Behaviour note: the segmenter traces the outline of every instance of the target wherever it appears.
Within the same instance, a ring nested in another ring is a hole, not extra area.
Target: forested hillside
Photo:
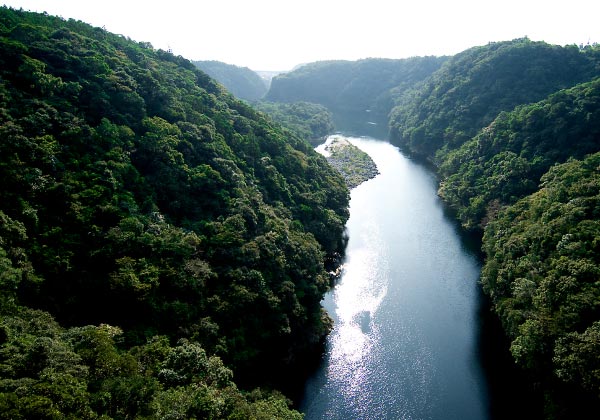
[[[277,122],[293,131],[303,138],[307,139],[313,143],[321,143],[324,137],[332,133],[335,129],[332,113],[325,107],[319,104],[304,102],[284,103],[260,101],[251,104],[257,109],[267,114]]]
[[[487,227],[484,236],[484,248],[486,259],[482,274],[483,289],[491,296],[494,306],[512,343],[510,349],[517,363],[532,373],[538,385],[546,394],[547,418],[589,418],[590,413],[597,413],[600,402],[600,154],[596,153],[582,160],[573,160],[553,167],[542,177],[540,190],[501,210]]]
[[[256,101],[262,98],[268,90],[265,82],[257,73],[246,67],[241,67],[217,61],[194,61],[193,63],[200,69],[225,86],[229,92],[238,98],[250,101]]]
[[[447,59],[436,57],[416,57],[402,60],[380,59],[367,59],[355,61],[326,61],[307,64],[293,71],[276,76],[273,80],[265,99],[274,102],[292,102],[303,101],[317,103],[325,106],[340,117],[357,114],[363,114],[367,109],[373,113],[386,119],[389,111],[393,105],[396,96],[431,75]]]
[[[390,121],[390,139],[406,151],[440,163],[447,151],[457,148],[494,120],[501,111],[511,111],[515,106],[539,101],[558,90],[571,87],[578,83],[589,81],[598,71],[598,51],[591,48],[582,52],[577,46],[560,47],[526,39],[494,43],[469,49],[453,57],[421,87],[407,94],[393,111]]]
[[[522,39],[473,48],[453,57],[424,84],[401,98],[390,119],[391,139],[408,152],[427,159],[435,164],[441,178],[439,193],[450,206],[466,229],[483,233],[484,264],[482,282],[512,344],[510,348],[517,364],[529,373],[535,386],[545,397],[546,418],[583,418],[600,407],[600,336],[597,331],[600,320],[600,265],[598,243],[598,179],[600,172],[597,153],[600,148],[600,47],[560,47]]]
[[[348,192],[341,177],[303,140],[287,132],[229,94],[187,60],[77,21],[0,8],[0,345],[0,418],[162,418],[167,414],[173,418],[298,418],[279,394],[260,391],[242,393],[232,381],[233,376],[255,386],[261,384],[265,371],[281,369],[321,339],[331,326],[319,302],[330,283],[325,267],[343,247],[343,228],[347,218]]]
[[[600,139],[600,46],[555,46],[525,38],[474,47],[446,60],[430,61],[407,61],[416,68],[429,62],[429,72],[408,73],[397,63],[372,61],[315,63],[276,78],[267,98],[280,101],[303,99],[323,104],[338,112],[352,115],[356,110],[379,106],[382,115],[390,111],[390,139],[407,153],[433,163],[440,177],[440,194],[466,229],[483,235],[484,264],[482,283],[511,343],[510,350],[516,362],[530,377],[534,388],[544,396],[546,418],[581,418],[600,409],[600,335],[597,330],[600,319],[600,273],[598,241],[598,190]],[[372,72],[359,73],[368,63]],[[386,84],[392,81],[398,85],[395,89]]]
[[[269,115],[276,122],[291,130],[300,137],[308,140],[317,141],[334,131],[333,116],[327,108],[319,104],[300,101],[291,103],[268,102],[261,100],[268,90],[265,81],[256,73],[249,69],[236,66],[216,61],[194,61],[193,63],[200,69],[219,82],[236,97],[249,101],[254,108]]]
[[[532,104],[519,106],[512,111],[500,113],[488,127],[456,149],[444,156],[441,172],[445,177],[441,185],[440,194],[457,212],[462,224],[468,229],[482,229],[498,209],[536,191],[541,177],[555,164],[564,162],[570,158],[582,159],[586,155],[600,150],[600,78],[592,81],[552,94],[545,100]]]

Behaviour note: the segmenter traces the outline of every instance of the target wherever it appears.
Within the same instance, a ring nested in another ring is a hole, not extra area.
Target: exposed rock
[[[345,138],[341,136],[335,136],[329,138],[321,150],[330,164],[340,172],[344,178],[346,183],[350,189],[354,188],[364,182],[375,177],[379,172],[375,163],[368,154],[359,149],[358,147],[352,144]]]

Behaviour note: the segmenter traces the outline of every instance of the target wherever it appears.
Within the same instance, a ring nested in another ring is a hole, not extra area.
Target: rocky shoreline
[[[333,136],[322,146],[321,151],[325,156],[329,163],[341,173],[346,183],[350,189],[354,188],[366,181],[373,178],[379,174],[378,168],[370,156],[351,143],[344,136]]]

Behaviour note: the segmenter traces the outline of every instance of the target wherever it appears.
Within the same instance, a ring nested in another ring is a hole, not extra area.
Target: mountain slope
[[[325,266],[343,248],[343,228],[348,215],[348,192],[341,177],[308,144],[286,132],[231,95],[189,61],[76,21],[0,8],[0,166],[0,262],[4,270],[0,280],[0,407],[13,418],[55,415],[147,415],[178,406],[186,417],[203,417],[203,406],[216,418],[235,414],[241,419],[261,410],[287,412],[286,401],[274,395],[241,396],[221,360],[248,383],[260,384],[268,370],[278,370],[320,339],[330,326],[319,303],[330,282]],[[31,360],[26,370],[19,367],[23,360]],[[28,394],[17,392],[27,383]]]
[[[252,104],[255,108],[267,114],[277,122],[296,133],[303,138],[315,143],[319,144],[325,136],[331,134],[334,130],[333,118],[332,114],[327,108],[322,105],[304,102],[286,103],[259,101]]]
[[[455,149],[493,121],[501,111],[510,111],[517,105],[536,102],[557,91],[591,79],[597,71],[597,60],[594,55],[583,52],[574,46],[563,47],[550,45],[543,42],[533,42],[526,38],[512,41],[494,43],[469,49],[453,57],[421,87],[406,98],[394,109],[390,120],[391,140],[408,152],[433,160],[438,164],[443,160],[444,151]],[[441,149],[440,156],[434,157]]]
[[[458,212],[458,216],[464,226],[470,229],[482,228],[495,210],[537,190],[540,178],[552,165],[564,162],[570,158],[582,159],[586,155],[600,150],[600,78],[592,81],[578,85],[570,89],[562,90],[535,104],[523,105],[510,112],[503,112],[487,127],[472,139],[466,142],[459,148],[448,153],[440,169],[444,177],[439,194]]]
[[[193,64],[226,87],[232,94],[238,98],[250,101],[255,101],[261,99],[267,92],[267,86],[263,80],[258,74],[246,67],[241,67],[217,61],[194,61]]]
[[[465,228],[483,233],[484,264],[481,280],[511,343],[510,350],[518,366],[526,371],[545,400],[545,417],[553,419],[583,418],[600,407],[597,367],[599,343],[596,324],[600,321],[596,225],[597,213],[597,154],[600,150],[599,50],[597,46],[583,48],[550,46],[525,39],[475,48],[457,55],[422,85],[402,97],[391,118],[391,137],[406,150],[434,162],[441,178],[440,195],[453,208]]]
[[[402,60],[382,59],[367,59],[355,61],[324,61],[304,65],[293,71],[276,76],[273,80],[265,99],[274,102],[296,102],[301,101],[317,103],[325,106],[331,110],[337,118],[344,123],[348,123],[357,118],[386,123],[388,113],[394,104],[395,97],[405,90],[425,79],[441,66],[446,58],[430,57],[416,57]],[[369,115],[364,114],[369,109]]]
[[[554,166],[543,176],[540,189],[501,211],[485,230],[484,245],[486,260],[482,273],[483,287],[492,298],[494,306],[511,341],[511,351],[518,364],[533,373],[537,386],[546,393],[548,418],[585,418],[599,408],[600,374],[600,285],[598,278],[600,271],[600,250],[598,244],[600,233],[599,215],[600,203],[600,154],[596,153],[585,158]]]

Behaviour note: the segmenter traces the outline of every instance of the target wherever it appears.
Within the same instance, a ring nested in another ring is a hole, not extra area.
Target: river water
[[[320,368],[308,378],[299,408],[308,419],[490,419],[489,387],[479,354],[480,296],[478,287],[479,259],[466,246],[454,224],[444,213],[443,206],[436,193],[437,184],[434,176],[424,168],[405,157],[390,143],[369,138],[350,138],[351,142],[369,154],[377,164],[380,175],[352,190],[348,224],[349,239],[344,269],[338,285],[325,297],[323,304],[335,321],[335,328],[329,336]]]

